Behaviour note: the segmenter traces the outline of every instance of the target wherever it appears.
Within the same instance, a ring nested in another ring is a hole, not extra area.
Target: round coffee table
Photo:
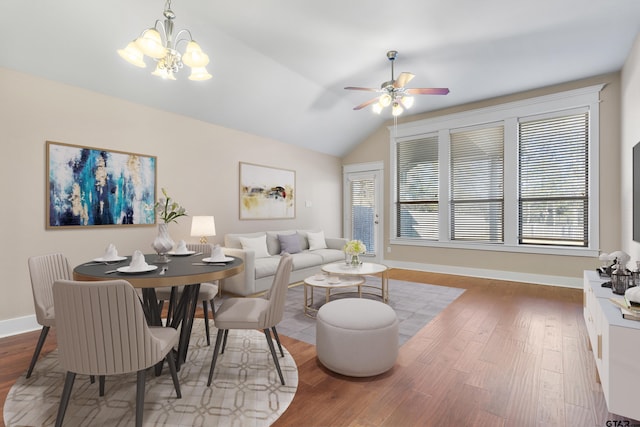
[[[360,286],[367,288],[370,288],[379,291],[379,293],[368,292],[368,294],[381,298],[382,302],[387,303],[389,299],[388,282],[388,267],[382,264],[369,262],[365,262],[356,267],[348,265],[343,262],[335,262],[321,266],[322,270],[330,275],[351,276],[358,276],[362,277],[368,275],[381,275],[381,286],[379,287],[365,284]]]
[[[304,303],[303,301],[305,315],[313,318],[319,309],[313,307],[314,301],[314,288],[324,288],[326,293],[325,296],[325,303],[329,302],[332,295],[337,295],[330,292],[334,289],[337,289],[357,286],[359,298],[362,294],[361,285],[365,282],[364,278],[357,276],[338,276],[316,275],[304,279]]]

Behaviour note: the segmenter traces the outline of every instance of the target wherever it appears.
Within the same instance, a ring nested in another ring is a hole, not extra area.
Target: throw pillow
[[[254,238],[240,237],[239,239],[243,249],[246,250],[250,249],[254,251],[256,258],[263,258],[271,256],[268,252],[266,242],[266,235],[258,237]]]
[[[327,247],[324,234],[324,230],[319,232],[308,232],[307,237],[309,244],[309,250],[326,249]]]
[[[281,255],[286,252],[286,253],[293,254],[301,252],[302,250],[299,237],[296,232],[295,234],[282,235],[280,234],[278,235],[278,239],[280,243],[281,251]]]

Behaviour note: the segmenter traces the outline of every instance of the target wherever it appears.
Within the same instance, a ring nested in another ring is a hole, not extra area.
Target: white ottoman
[[[316,322],[316,346],[318,358],[325,367],[333,371],[347,376],[362,377],[377,375],[387,371],[394,366],[398,353],[398,322],[396,314],[393,309],[386,304],[374,300],[355,298],[346,298],[332,301],[322,306],[317,313]]]

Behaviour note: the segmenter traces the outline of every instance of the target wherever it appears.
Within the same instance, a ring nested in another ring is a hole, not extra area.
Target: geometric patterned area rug
[[[398,318],[399,324],[399,347],[407,341],[419,331],[453,301],[463,293],[465,289],[389,279],[389,306],[393,308]],[[315,345],[315,319],[305,315],[303,311],[304,290],[302,284],[289,288],[287,296],[287,300],[283,319],[278,325],[277,329],[279,334],[300,340]],[[325,301],[324,289],[316,289],[314,295],[314,307],[319,308]],[[348,297],[357,297],[357,293],[351,292],[337,294],[342,290],[336,290],[334,295],[332,291],[331,300]],[[366,276],[366,285],[380,286],[381,279],[377,276]],[[379,296],[367,295],[363,293],[363,298],[380,300]]]
[[[269,426],[287,409],[294,397],[298,383],[298,372],[294,360],[284,347],[285,358],[281,357],[276,343],[274,343],[286,385],[281,385],[263,332],[252,330],[230,330],[224,354],[219,355],[211,387],[206,386],[217,330],[211,325],[211,346],[206,346],[203,319],[195,319],[187,359],[178,373],[182,395],[182,399],[177,399],[166,362],[161,376],[156,377],[153,369],[147,372],[145,388],[144,426],[203,426],[256,427]],[[104,398],[99,396],[98,382],[91,384],[88,376],[77,375],[64,421],[64,426],[127,426],[135,424],[135,407],[136,373],[106,377]],[[57,363],[57,349],[38,361],[30,379],[23,374],[9,391],[4,408],[4,419],[6,427],[32,426],[54,426],[65,376]]]

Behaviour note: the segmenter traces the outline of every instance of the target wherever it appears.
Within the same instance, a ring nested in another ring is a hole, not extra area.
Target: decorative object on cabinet
[[[156,224],[154,212],[148,206],[153,206],[156,196],[156,157],[133,153],[46,141],[47,212],[46,229],[53,229],[95,226],[119,226],[152,225]]]

